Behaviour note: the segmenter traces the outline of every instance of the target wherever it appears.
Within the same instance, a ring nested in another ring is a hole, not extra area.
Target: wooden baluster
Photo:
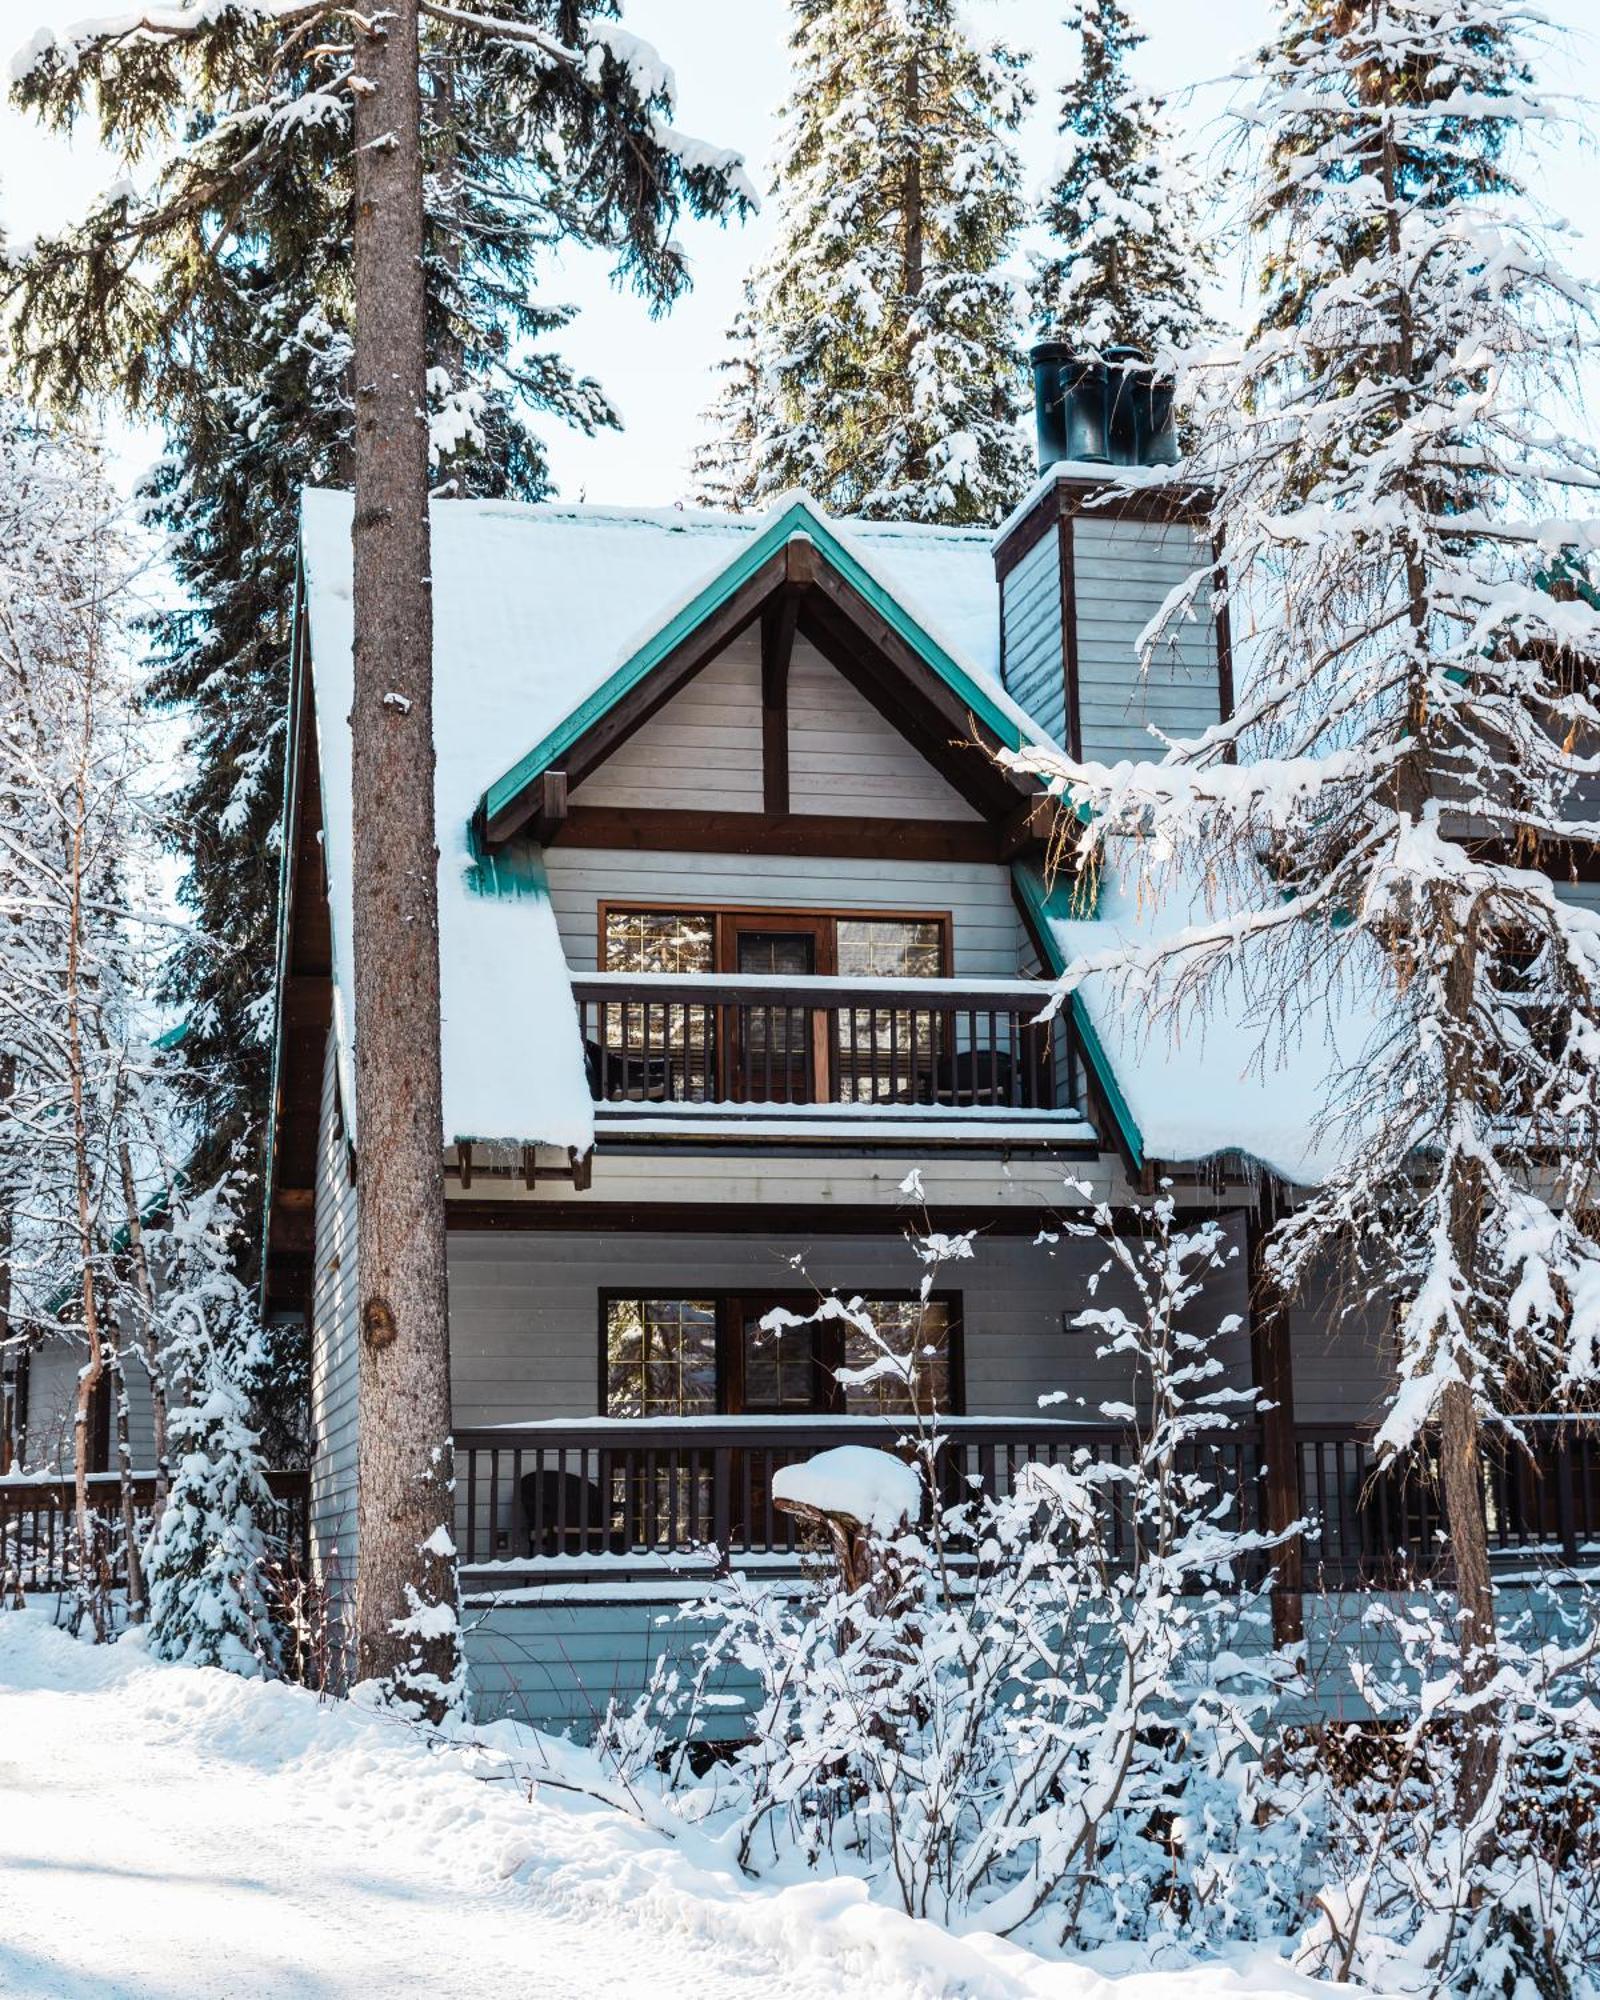
[[[474,1448],[467,1451],[465,1562],[470,1565],[477,1560],[477,1481],[478,1451]]]

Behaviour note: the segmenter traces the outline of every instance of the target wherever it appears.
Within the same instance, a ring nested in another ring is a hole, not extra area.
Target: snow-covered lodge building
[[[1024,1455],[1118,1436],[1099,1406],[1131,1389],[1072,1320],[1087,1302],[1094,1245],[1049,1235],[1052,1217],[1097,1198],[1122,1206],[1170,1178],[1184,1208],[1222,1216],[1238,1251],[1215,1308],[1239,1317],[1228,1365],[1276,1400],[1240,1448],[1241,1493],[1261,1519],[1319,1518],[1307,1569],[1339,1584],[1432,1532],[1426,1496],[1369,1489],[1368,1428],[1386,1386],[1385,1326],[1311,1298],[1280,1314],[1252,1302],[1252,1255],[1262,1204],[1315,1177],[1315,1087],[1329,1056],[1319,1036],[1262,1079],[1225,1023],[1189,1045],[1149,1036],[1092,983],[1046,1019],[1047,976],[1134,917],[1108,880],[1093,907],[1047,874],[1040,786],[997,763],[995,752],[1054,742],[1105,760],[1149,754],[1149,728],[1192,734],[1231,703],[1229,634],[1204,621],[1143,677],[1135,640],[1194,558],[1196,525],[1159,479],[1105,506],[1105,465],[1057,461],[998,533],[833,521],[798,494],[758,518],[445,501],[433,517],[446,1190],[460,1549],[479,1702],[578,1723],[643,1674],[663,1609],[705,1580],[708,1543],[757,1570],[791,1566],[790,1523],[770,1505],[773,1469],[847,1437],[893,1441],[896,1396],[882,1381],[840,1389],[833,1369],[858,1357],[836,1321],[768,1334],[763,1315],[834,1290],[904,1316],[925,1273],[907,1230],[976,1231],[972,1255],[938,1265],[920,1336],[965,1471],[994,1482]],[[311,1556],[337,1593],[355,1558],[357,1417],[350,732],[352,661],[349,495],[305,495],[265,1295],[272,1315],[308,1315],[313,1330]],[[1507,1494],[1496,1531],[1511,1546],[1557,1535],[1549,1494]]]

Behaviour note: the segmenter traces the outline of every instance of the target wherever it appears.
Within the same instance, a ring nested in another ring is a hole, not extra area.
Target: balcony
[[[652,1123],[740,1113],[782,1120],[819,1112],[836,1124],[861,1118],[1049,1127],[1080,1126],[1074,1064],[1061,1018],[1041,1018],[1050,990],[1036,981],[939,978],[909,980],[749,975],[599,973],[573,978],[591,1091],[603,1114],[637,1114]]]

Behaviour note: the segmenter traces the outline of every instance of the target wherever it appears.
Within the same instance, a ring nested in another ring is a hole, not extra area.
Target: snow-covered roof
[[[1305,1019],[1284,1021],[1249,975],[1247,964],[1236,960],[1211,988],[1205,1014],[1169,1009],[1171,969],[1131,981],[1120,971],[1091,972],[1075,981],[1073,1001],[1079,1023],[1109,1072],[1114,1107],[1138,1156],[1170,1165],[1237,1153],[1295,1186],[1319,1185],[1335,1169],[1354,1136],[1347,1124],[1323,1122],[1340,1074],[1358,1061],[1380,1023],[1381,989],[1376,978],[1367,994],[1340,993]],[[1202,890],[1176,870],[1112,855],[1102,875],[1093,915],[1074,915],[1065,889],[1046,898],[1036,877],[1025,883],[1060,971],[1095,963],[1133,965],[1191,925],[1211,921]]]
[[[759,536],[799,506],[892,595],[1025,737],[1040,732],[1000,688],[998,608],[988,531],[832,522],[802,496],[784,496],[765,516],[468,501],[438,502],[431,513],[445,1137],[587,1147],[593,1140],[593,1114],[566,968],[536,853],[484,862],[472,850],[468,827],[481,796],[517,756],[540,743]],[[332,918],[336,1023],[343,1060],[348,1062],[353,1004],[350,759],[348,721],[352,698],[351,495],[313,489],[302,496],[302,545]],[[506,1019],[505,995],[518,994],[516,1022]]]

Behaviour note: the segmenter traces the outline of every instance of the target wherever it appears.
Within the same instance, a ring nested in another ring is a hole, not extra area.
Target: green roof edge
[[[1067,996],[1072,1022],[1135,1168],[1142,1169],[1145,1159],[1142,1134],[1118,1082],[1112,1064],[1094,1026],[1079,990]],[[1053,921],[1071,919],[1070,886],[1062,883],[1047,888],[1035,869],[1026,863],[1013,862],[1012,872],[1018,891],[1034,919],[1037,931],[1052,962],[1049,969],[1058,976],[1066,969],[1066,959],[1053,927]]]
[[[915,620],[807,502],[796,500],[759,533],[559,724],[484,793],[479,810],[486,824],[499,817],[525,788],[547,771],[591,727],[723,604],[766,562],[792,539],[809,539],[838,571],[918,655],[958,694],[1009,749],[1020,749],[1023,738],[1015,722],[977,681]]]

